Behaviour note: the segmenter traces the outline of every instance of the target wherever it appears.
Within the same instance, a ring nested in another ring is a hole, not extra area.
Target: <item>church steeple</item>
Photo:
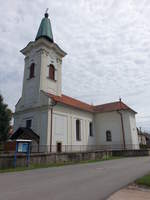
[[[48,13],[46,11],[45,16],[42,20],[36,37],[34,41],[29,42],[27,46],[23,49],[21,51],[25,57],[24,79],[23,82],[22,101],[25,106],[29,106],[34,105],[35,102],[39,103],[40,99],[41,91],[42,91],[53,94],[59,96],[61,96],[62,84],[62,80],[61,76],[62,72],[62,58],[67,54],[54,42],[52,32],[50,21],[48,17]]]
[[[53,38],[52,29],[51,25],[50,20],[48,17],[48,15],[47,10],[45,14],[45,15],[41,22],[40,26],[38,30],[38,32],[36,36],[35,40],[38,40],[40,38],[45,38],[52,42],[54,42]]]

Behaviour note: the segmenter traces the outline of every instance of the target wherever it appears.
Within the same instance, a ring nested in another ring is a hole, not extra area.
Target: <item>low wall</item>
[[[52,153],[46,154],[48,153],[41,153],[31,154],[30,159],[30,164],[43,164],[58,163],[73,162],[77,162],[89,160],[98,160],[109,157],[110,156],[149,156],[150,154],[150,150],[125,150],[121,151],[118,150],[114,151],[102,151],[88,152],[60,153]],[[12,154],[0,154],[0,169],[12,168],[14,165],[14,155]],[[18,154],[17,157],[17,161],[16,166],[19,167],[26,166],[26,155],[24,154]]]
[[[137,156],[150,156],[150,150],[146,149],[142,149],[144,150],[113,150],[112,152],[112,156],[125,156],[129,157],[132,156],[130,157]]]

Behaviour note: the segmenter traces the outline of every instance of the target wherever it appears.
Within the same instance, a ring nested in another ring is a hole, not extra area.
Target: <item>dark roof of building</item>
[[[15,133],[14,131],[13,135],[9,138],[13,140],[20,138],[21,136],[21,135],[25,135],[29,138],[28,139],[33,139],[37,141],[38,142],[40,137],[38,136],[40,135],[38,135],[31,129],[23,127],[22,127],[18,128],[18,129]],[[27,139],[26,136],[25,138],[21,138],[22,139]]]
[[[45,93],[51,98],[52,98],[53,101],[60,103],[76,108],[90,112],[95,113],[99,113],[115,111],[124,110],[128,110],[132,112],[136,113],[136,112],[121,101],[120,101],[109,103],[104,104],[100,105],[96,105],[96,106],[88,104],[73,98],[65,95],[57,96],[49,93]]]

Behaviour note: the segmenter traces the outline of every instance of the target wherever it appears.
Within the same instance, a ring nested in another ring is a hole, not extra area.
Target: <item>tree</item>
[[[10,122],[12,117],[12,113],[10,109],[9,110],[8,105],[3,102],[3,98],[1,94],[0,95],[0,142],[6,141],[8,138],[10,127]]]

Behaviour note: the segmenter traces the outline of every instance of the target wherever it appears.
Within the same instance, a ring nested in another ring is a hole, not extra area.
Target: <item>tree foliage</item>
[[[12,113],[11,111],[8,107],[8,105],[3,102],[3,98],[1,94],[0,95],[0,142],[5,141],[8,139],[8,136],[10,128],[10,122],[12,117]]]

